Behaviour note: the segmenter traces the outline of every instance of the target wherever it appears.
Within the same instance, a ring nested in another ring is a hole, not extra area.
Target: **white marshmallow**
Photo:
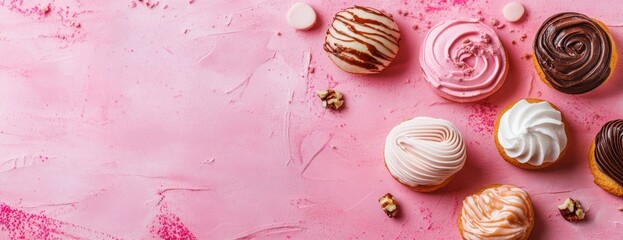
[[[520,3],[516,2],[512,2],[508,4],[503,8],[503,14],[506,19],[511,22],[515,22],[521,19],[524,14],[525,10],[523,5]]]
[[[312,7],[305,3],[297,2],[292,5],[289,10],[287,14],[287,20],[288,24],[297,29],[302,30],[306,30],[312,28],[316,22],[317,17],[315,12]]]

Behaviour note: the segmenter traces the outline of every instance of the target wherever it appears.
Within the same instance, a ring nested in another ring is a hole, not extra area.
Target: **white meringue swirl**
[[[479,193],[464,198],[460,221],[462,226],[462,235],[463,239],[489,239],[493,240],[526,239],[530,233],[530,227],[532,224],[534,212],[529,195],[523,189],[510,185],[502,185],[498,186],[490,187]]]
[[[553,162],[557,160],[567,144],[567,138],[561,112],[552,107],[546,100],[538,103],[530,103],[523,98],[506,111],[500,119],[497,137],[499,143],[503,148],[506,154],[521,163],[539,166],[545,163]]]
[[[413,187],[422,185],[427,186],[432,186],[441,184],[448,178],[463,168],[466,158],[466,146],[460,133],[453,124],[446,120],[427,117],[416,117],[416,118],[406,121],[393,128],[387,136],[384,153],[386,165],[390,172],[396,179],[405,184]]]

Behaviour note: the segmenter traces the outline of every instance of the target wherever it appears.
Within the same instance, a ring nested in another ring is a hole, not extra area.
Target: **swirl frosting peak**
[[[607,123],[601,128],[595,139],[595,160],[600,170],[620,185],[623,186],[623,120],[619,119],[620,120],[614,120]]]
[[[612,71],[611,67],[614,47],[606,30],[596,21],[582,14],[570,12],[553,15],[545,21],[539,30],[534,41],[535,63],[539,65],[545,78],[553,88],[561,92],[569,94],[578,94],[585,93],[594,89],[606,81]]]
[[[466,156],[466,147],[461,135],[454,125],[446,120],[427,117],[418,117],[404,122],[393,128],[387,136],[384,153],[386,166],[390,172],[396,179],[405,184],[414,187],[422,185],[427,186],[439,185],[451,176],[461,170],[465,162]]]
[[[462,226],[462,237],[465,239],[497,239],[501,240],[514,239],[525,239],[529,236],[534,215],[534,211],[528,194],[522,189],[518,187],[510,185],[499,185],[485,189],[481,192],[469,196],[464,199],[459,221]]]
[[[539,166],[543,164],[556,161],[566,146],[567,142],[567,138],[561,112],[554,108],[547,101],[543,101],[536,103],[531,103],[524,99],[516,103],[502,115],[498,128],[497,139],[507,155],[517,160],[518,162],[535,166]]]
[[[464,19],[440,22],[431,29],[423,41],[420,56],[420,62],[426,80],[440,96],[453,101],[462,102],[470,102],[480,100],[489,96],[499,89],[505,80],[507,72],[507,56],[504,48],[496,33],[488,26],[476,19]]]

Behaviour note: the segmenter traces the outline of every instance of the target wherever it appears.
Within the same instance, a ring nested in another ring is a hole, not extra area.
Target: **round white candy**
[[[316,21],[317,17],[315,12],[312,7],[305,3],[297,2],[292,5],[289,10],[287,14],[287,20],[290,25],[295,28],[301,30],[306,30],[312,28]]]
[[[506,19],[511,22],[515,22],[521,19],[525,11],[524,6],[520,3],[516,2],[512,2],[508,4],[503,8],[503,14]]]

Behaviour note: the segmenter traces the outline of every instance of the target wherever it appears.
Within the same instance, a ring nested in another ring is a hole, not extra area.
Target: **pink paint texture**
[[[521,186],[531,194],[537,212],[533,239],[622,239],[620,207],[623,202],[593,184],[586,158],[590,142],[604,122],[623,116],[623,110],[612,106],[622,105],[623,89],[619,83],[623,61],[619,62],[613,77],[603,86],[584,96],[563,95],[541,83],[533,69],[530,44],[540,23],[554,13],[577,10],[607,23],[619,48],[623,47],[622,6],[615,1],[587,2],[549,1],[545,9],[540,1],[526,0],[527,16],[518,23],[505,22],[500,11],[506,2],[466,0],[428,1],[356,1],[358,5],[372,6],[393,14],[402,31],[401,49],[394,63],[382,75],[362,76],[347,74],[331,63],[322,49],[326,28],[335,12],[356,3],[312,0],[307,2],[318,12],[319,24],[309,31],[297,31],[288,26],[284,16],[292,1],[226,0],[192,1],[0,0],[0,153],[0,239],[396,239],[459,239],[456,221],[462,198],[488,184],[505,183]],[[481,18],[487,23],[494,17],[506,26],[496,30],[508,50],[510,62],[509,78],[499,92],[482,102],[471,104],[450,103],[434,94],[423,80],[417,57],[421,41],[430,26],[451,16]],[[466,138],[468,153],[466,166],[445,189],[429,194],[415,193],[393,180],[383,165],[383,139],[393,126],[416,115],[450,119]],[[503,107],[523,97],[537,97],[551,101],[564,111],[571,134],[568,156],[560,164],[546,171],[525,171],[507,164],[498,154],[492,139],[493,121]],[[557,215],[556,206],[569,196],[580,200],[587,210],[587,222],[570,224]],[[331,87],[345,93],[346,107],[338,113],[322,109],[314,91]],[[389,191],[397,198],[402,211],[397,219],[388,219],[376,200]]]

